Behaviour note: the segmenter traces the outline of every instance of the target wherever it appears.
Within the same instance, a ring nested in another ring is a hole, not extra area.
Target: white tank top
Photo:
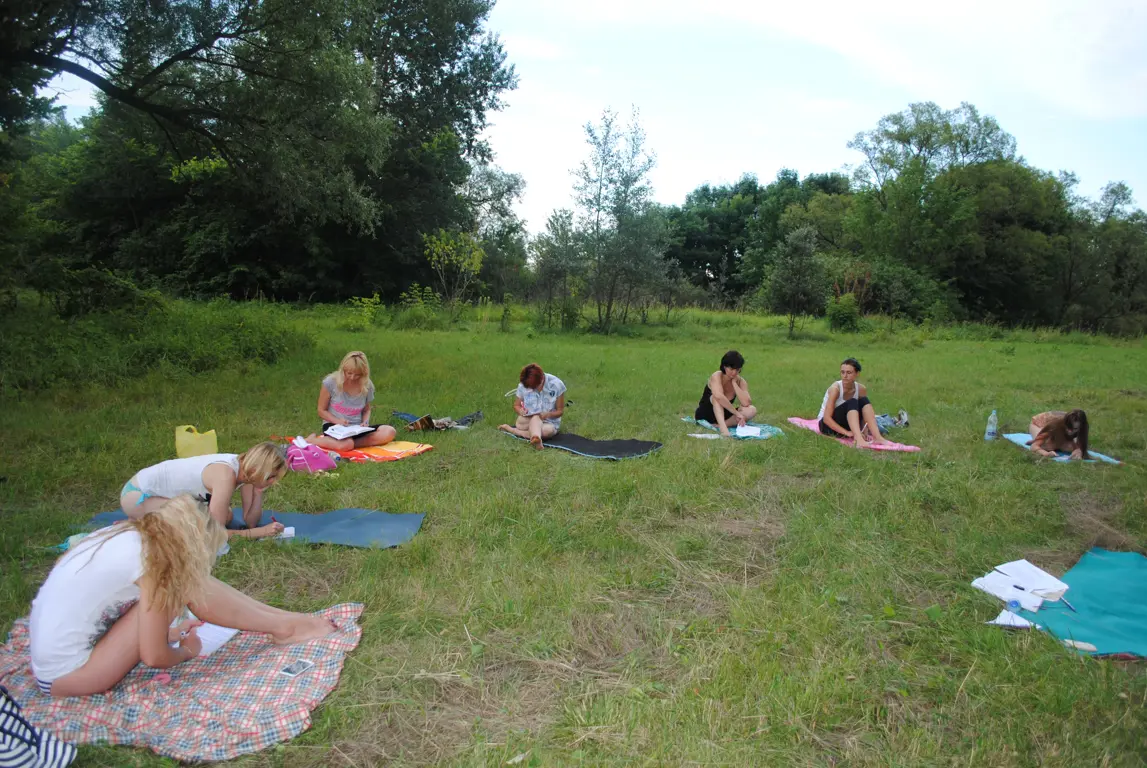
[[[829,406],[829,399],[833,384],[829,386],[824,396],[820,410],[817,417],[818,421],[823,419],[826,412]],[[832,410],[834,410],[845,402],[844,393],[844,386],[842,381],[838,380],[835,384],[838,389],[837,397],[835,402],[832,406]],[[854,395],[852,399],[858,399],[862,384],[858,381],[854,381]]]
[[[149,495],[167,498],[174,498],[182,494],[189,494],[203,502],[209,493],[203,482],[203,472],[207,466],[218,463],[227,464],[236,475],[236,487],[238,487],[239,460],[237,454],[209,454],[189,458],[169,460],[137,472],[136,479],[140,490]]]
[[[59,559],[42,586],[32,604],[29,627],[31,664],[35,676],[48,683],[73,671],[86,663],[95,644],[107,631],[141,597],[137,582],[143,573],[142,544],[138,531],[128,530],[111,535],[113,527],[98,531],[87,537]]]

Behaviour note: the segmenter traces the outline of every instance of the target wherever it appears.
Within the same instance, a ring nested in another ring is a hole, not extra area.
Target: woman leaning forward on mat
[[[499,430],[527,439],[540,451],[544,446],[542,441],[551,437],[560,430],[561,418],[564,412],[566,387],[558,377],[545,373],[537,363],[530,363],[522,369],[513,408],[517,415],[516,425],[501,424]]]
[[[1028,429],[1033,438],[1029,443],[1031,450],[1044,456],[1055,457],[1058,451],[1069,453],[1072,460],[1090,459],[1088,448],[1089,427],[1086,413],[1082,410],[1076,409],[1069,412],[1055,411],[1045,412],[1034,416]]]
[[[721,359],[719,370],[710,375],[694,416],[697,421],[704,421],[717,426],[721,434],[728,436],[730,423],[734,426],[743,426],[757,414],[757,410],[752,404],[747,382],[740,374],[744,364],[744,358],[738,351],[730,350]]]
[[[856,448],[866,448],[873,444],[886,444],[890,442],[882,436],[876,421],[874,409],[867,396],[867,388],[855,379],[862,366],[855,358],[848,358],[840,364],[840,379],[829,387],[825,394],[818,417],[820,431],[823,435],[853,440]]]
[[[343,358],[338,369],[324,378],[320,389],[317,406],[318,414],[323,423],[322,432],[318,434],[313,433],[306,438],[307,442],[327,450],[346,451],[387,444],[396,438],[396,430],[388,425],[371,426],[370,431],[351,437],[336,439],[325,434],[325,430],[336,425],[349,426],[370,425],[370,416],[375,389],[370,377],[370,367],[365,353],[353,350]]]
[[[120,501],[121,509],[129,518],[138,519],[158,509],[171,499],[184,494],[208,503],[210,514],[223,529],[232,521],[231,502],[235,489],[240,491],[245,529],[227,531],[231,535],[246,538],[261,538],[280,534],[285,528],[277,521],[260,527],[264,491],[281,480],[287,470],[286,456],[282,448],[269,441],[257,445],[242,454],[210,454],[166,461],[139,471],[122,487]]]
[[[216,552],[226,540],[226,532],[190,495],[167,500],[152,513],[93,533],[59,558],[33,602],[29,624],[31,665],[41,691],[56,698],[103,693],[115,686],[140,661],[152,668],[169,668],[196,657],[202,648],[194,627],[204,621],[239,630],[268,633],[275,644],[290,645],[324,637],[337,628],[324,618],[272,608],[245,595],[211,576]],[[188,606],[200,621],[169,626]]]

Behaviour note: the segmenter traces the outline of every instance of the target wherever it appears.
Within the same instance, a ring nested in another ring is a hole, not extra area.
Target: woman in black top
[[[743,426],[756,415],[757,410],[752,404],[747,382],[740,375],[745,360],[739,352],[730,350],[721,359],[720,369],[710,376],[695,413],[695,420],[708,422],[717,426],[721,434],[728,436],[730,426]]]

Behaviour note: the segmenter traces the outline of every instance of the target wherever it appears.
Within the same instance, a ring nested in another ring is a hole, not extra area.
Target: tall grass
[[[257,302],[238,303],[220,300],[211,302],[166,301],[143,313],[114,312],[93,314],[68,320],[61,319],[46,303],[25,302],[16,310],[0,315],[0,397],[62,385],[115,384],[158,368],[171,375],[202,373],[230,365],[275,362],[287,354],[313,345],[313,337],[294,311],[284,306]]]

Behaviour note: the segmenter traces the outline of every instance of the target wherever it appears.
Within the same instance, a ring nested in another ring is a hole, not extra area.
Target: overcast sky
[[[731,182],[748,172],[767,182],[784,166],[804,174],[834,170],[859,159],[846,145],[856,132],[873,128],[880,117],[918,101],[934,101],[946,110],[968,100],[1017,138],[1020,153],[1036,168],[1077,172],[1083,193],[1093,196],[1110,180],[1130,183],[1140,207],[1147,207],[1147,0],[966,0],[959,4],[884,0],[874,3],[834,0],[800,4],[750,0],[498,0],[489,25],[501,37],[521,82],[505,99],[506,109],[492,115],[488,138],[502,168],[523,175],[528,185],[519,212],[536,233],[554,208],[570,205],[571,171],[586,154],[583,127],[609,106],[626,118],[635,106],[657,161],[652,177],[658,201],[678,204],[698,184]],[[61,101],[74,116],[92,103],[90,92],[73,81],[61,83]]]

